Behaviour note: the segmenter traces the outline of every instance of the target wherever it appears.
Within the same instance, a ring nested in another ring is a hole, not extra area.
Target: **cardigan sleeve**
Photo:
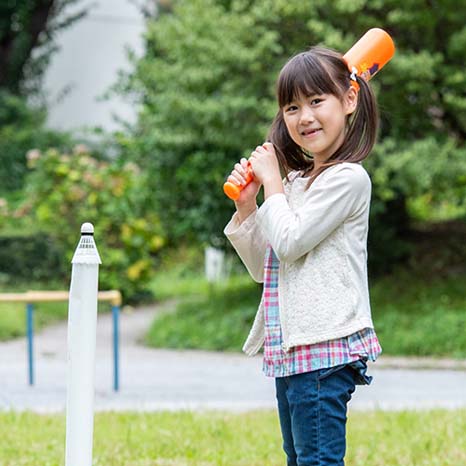
[[[340,225],[351,216],[357,214],[370,203],[371,182],[367,173],[361,165],[354,163],[341,163],[323,173],[306,192],[302,206],[294,211],[290,207],[284,194],[278,193],[271,196],[260,207],[257,214],[257,222],[261,227],[280,261],[287,262],[293,262],[314,248]]]
[[[253,279],[259,283],[263,283],[264,271],[264,261],[267,244],[267,241],[261,229],[256,222],[257,209],[240,224],[237,213],[235,213],[230,221],[224,229],[224,233],[238,254]]]

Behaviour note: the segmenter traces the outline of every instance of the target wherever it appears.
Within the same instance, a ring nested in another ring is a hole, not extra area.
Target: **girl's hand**
[[[256,180],[265,185],[270,182],[275,182],[279,179],[281,183],[281,178],[278,160],[275,151],[273,144],[269,142],[265,142],[262,146],[258,146],[251,154],[249,161],[252,167]]]
[[[250,183],[241,190],[239,198],[235,202],[236,205],[253,205],[255,209],[256,200],[255,200],[259,191],[261,184],[254,178]],[[249,166],[248,159],[242,158],[239,163],[235,164],[235,166],[233,170],[227,179],[227,181],[231,182],[237,185],[245,185],[247,175],[247,171],[251,169]]]

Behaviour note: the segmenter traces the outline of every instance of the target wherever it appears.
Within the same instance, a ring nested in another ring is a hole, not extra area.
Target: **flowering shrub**
[[[44,152],[30,150],[27,154],[27,164],[30,170],[26,179],[25,200],[12,215],[33,220],[39,229],[61,244],[67,253],[63,260],[69,263],[79,239],[81,223],[88,222],[94,223],[96,241],[102,261],[100,276],[100,289],[114,288],[123,291],[126,299],[135,297],[144,290],[153,272],[155,255],[165,243],[159,220],[155,213],[149,210],[147,201],[149,193],[146,187],[146,178],[136,164],[119,161],[99,160],[92,156],[86,146],[78,144],[70,154],[61,153],[52,148]]]

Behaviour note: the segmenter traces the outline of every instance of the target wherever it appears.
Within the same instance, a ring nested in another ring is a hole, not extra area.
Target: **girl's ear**
[[[348,115],[352,114],[356,109],[357,108],[358,100],[358,91],[352,86],[350,86],[348,90],[346,92],[344,96],[344,104],[345,114]]]

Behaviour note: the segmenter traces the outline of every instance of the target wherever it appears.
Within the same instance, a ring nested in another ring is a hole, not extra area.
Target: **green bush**
[[[416,224],[423,223],[442,222],[446,223],[451,219],[466,219],[466,149],[454,140],[441,137],[428,137],[411,143],[400,143],[388,137],[376,147],[373,155],[367,160],[366,165],[373,181],[373,190],[369,236],[369,266],[371,271],[381,274],[391,271],[393,264],[402,259],[409,259],[415,252],[415,248],[411,247],[415,242],[409,240],[413,235]]]
[[[120,160],[100,161],[91,155],[85,146],[79,145],[69,154],[60,153],[53,148],[44,152],[32,151],[28,153],[28,163],[31,170],[26,179],[23,202],[10,214],[10,218],[20,218],[24,226],[28,224],[47,235],[65,253],[60,260],[67,271],[79,237],[81,224],[88,221],[94,224],[96,241],[103,263],[100,274],[100,288],[114,288],[122,290],[126,299],[135,299],[146,291],[146,286],[153,273],[155,256],[165,242],[158,218],[148,207],[149,192],[146,188],[146,178],[135,164],[124,164]]]
[[[52,238],[47,235],[38,233],[31,235],[0,235],[0,282],[9,283],[40,281],[44,281],[51,280],[64,275],[69,270],[64,270],[63,255],[63,251]]]

